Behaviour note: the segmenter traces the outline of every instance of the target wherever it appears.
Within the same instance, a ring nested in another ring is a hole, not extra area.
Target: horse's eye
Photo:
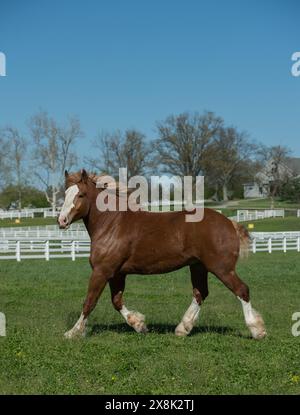
[[[84,194],[79,194],[78,196],[79,198],[83,198],[84,196]]]

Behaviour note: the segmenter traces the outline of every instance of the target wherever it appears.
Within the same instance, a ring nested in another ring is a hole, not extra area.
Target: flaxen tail
[[[240,241],[240,248],[239,257],[242,259],[248,257],[249,253],[249,248],[251,240],[251,237],[247,229],[242,225],[232,220],[233,225],[236,231]]]

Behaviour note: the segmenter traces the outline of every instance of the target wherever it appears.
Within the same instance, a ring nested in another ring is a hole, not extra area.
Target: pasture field
[[[240,222],[243,226],[247,227],[248,223],[254,224],[254,228],[250,231],[259,232],[270,232],[293,231],[300,231],[300,218],[290,216],[283,218],[273,218],[254,220],[246,222]]]
[[[242,199],[235,201],[231,202],[230,200],[229,205],[232,204],[239,206],[236,208],[241,209],[270,209],[271,207],[271,200],[267,198],[263,198],[265,199]],[[296,209],[300,209],[300,204],[288,201],[276,199],[274,201],[274,208]]]
[[[49,218],[38,217],[34,218],[22,218],[19,224],[15,223],[15,220],[7,219],[0,220],[0,227],[15,227],[38,226],[55,225],[57,222],[56,218]],[[280,225],[278,230],[287,230],[285,229],[281,229],[282,226],[288,226],[286,227],[296,226],[295,230],[300,229],[300,218],[295,217],[295,211],[292,212],[286,211],[286,216],[284,219],[280,218],[275,218],[274,223],[276,228],[278,223],[282,220],[283,225]],[[237,212],[237,208],[223,208],[213,207],[211,208],[219,210],[226,216],[234,216]],[[270,219],[261,219],[253,222],[257,223],[259,222],[266,223],[270,223],[270,226],[272,226],[272,218]],[[158,208],[152,208],[151,211],[158,211]],[[257,210],[261,207],[256,206]],[[208,203],[207,207],[210,207]],[[277,229],[274,229],[275,232]],[[169,210],[173,210],[172,208]]]
[[[0,222],[0,227],[15,227],[36,226],[55,225],[57,222],[55,218],[49,218],[37,217],[35,218],[21,218],[20,222],[19,224],[15,223],[15,219],[1,219]]]
[[[238,264],[239,274],[250,287],[252,303],[264,316],[269,337],[260,342],[250,338],[244,322],[240,302],[213,275],[209,277],[210,294],[201,309],[200,320],[189,337],[179,338],[172,333],[191,301],[191,287],[188,268],[169,274],[156,276],[128,276],[125,294],[126,306],[144,313],[150,331],[147,335],[137,334],[127,325],[111,305],[108,286],[89,320],[87,338],[69,341],[63,338],[63,333],[72,326],[79,315],[86,291],[89,274],[88,260],[24,261],[2,261],[0,265],[0,311],[5,312],[7,320],[7,337],[0,338],[0,394],[255,394],[300,394],[300,337],[292,337],[291,330],[293,313],[300,310],[300,253],[290,253],[255,254]]]

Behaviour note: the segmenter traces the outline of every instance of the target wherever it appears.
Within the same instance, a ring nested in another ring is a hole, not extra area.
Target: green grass
[[[89,271],[88,260],[26,261],[19,263],[12,261],[2,261],[0,273],[0,311],[5,312],[7,319],[7,338],[0,338],[0,393],[5,394],[223,394],[300,394],[300,337],[291,336],[292,314],[300,309],[300,254],[290,252],[286,254],[280,253],[251,255],[248,260],[239,264],[239,274],[250,286],[252,303],[264,316],[269,336],[261,342],[251,339],[245,326],[239,301],[213,276],[209,277],[210,294],[201,309],[200,322],[188,338],[178,338],[172,333],[191,301],[191,286],[187,269],[162,276],[128,276],[125,295],[126,305],[145,314],[150,332],[146,335],[139,335],[126,325],[119,314],[112,308],[107,287],[89,321],[87,338],[73,341],[63,339],[63,333],[72,326],[79,315],[87,286]]]
[[[237,201],[233,201],[233,203],[238,204],[238,208],[245,209],[249,208],[250,209],[270,209],[271,207],[271,200],[267,198],[263,199],[241,199]],[[298,203],[294,203],[275,199],[274,202],[274,208],[299,209],[300,209],[300,204]],[[229,204],[230,206],[230,201]]]
[[[228,217],[233,216],[235,216],[237,211],[233,209],[225,208],[221,208],[219,209],[215,208],[215,210],[217,210],[221,211],[222,214]]]
[[[56,218],[49,218],[38,217],[34,218],[21,218],[20,223],[15,223],[15,219],[11,220],[12,219],[0,219],[0,227],[16,227],[35,226],[39,226],[52,225],[57,223]]]
[[[286,217],[284,218],[274,218],[255,220],[247,222],[241,222],[241,224],[247,227],[248,223],[254,224],[254,229],[251,229],[251,231],[263,232],[290,231],[300,231],[300,218],[294,217]]]

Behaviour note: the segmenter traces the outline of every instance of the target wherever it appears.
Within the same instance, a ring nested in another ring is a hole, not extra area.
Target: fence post
[[[271,253],[272,253],[272,240],[271,236],[268,240],[268,252]]]
[[[20,248],[20,241],[17,241],[16,244],[16,259],[19,263],[21,261]]]
[[[48,239],[45,243],[45,257],[46,261],[49,261],[50,257],[49,246],[49,241]]]
[[[252,249],[253,253],[256,253],[256,238],[253,239]]]
[[[75,254],[76,256],[75,251],[75,241],[72,241],[71,248],[71,255],[72,261],[75,261],[76,257]]]
[[[287,239],[285,236],[283,239],[283,250],[286,254],[287,248]]]

